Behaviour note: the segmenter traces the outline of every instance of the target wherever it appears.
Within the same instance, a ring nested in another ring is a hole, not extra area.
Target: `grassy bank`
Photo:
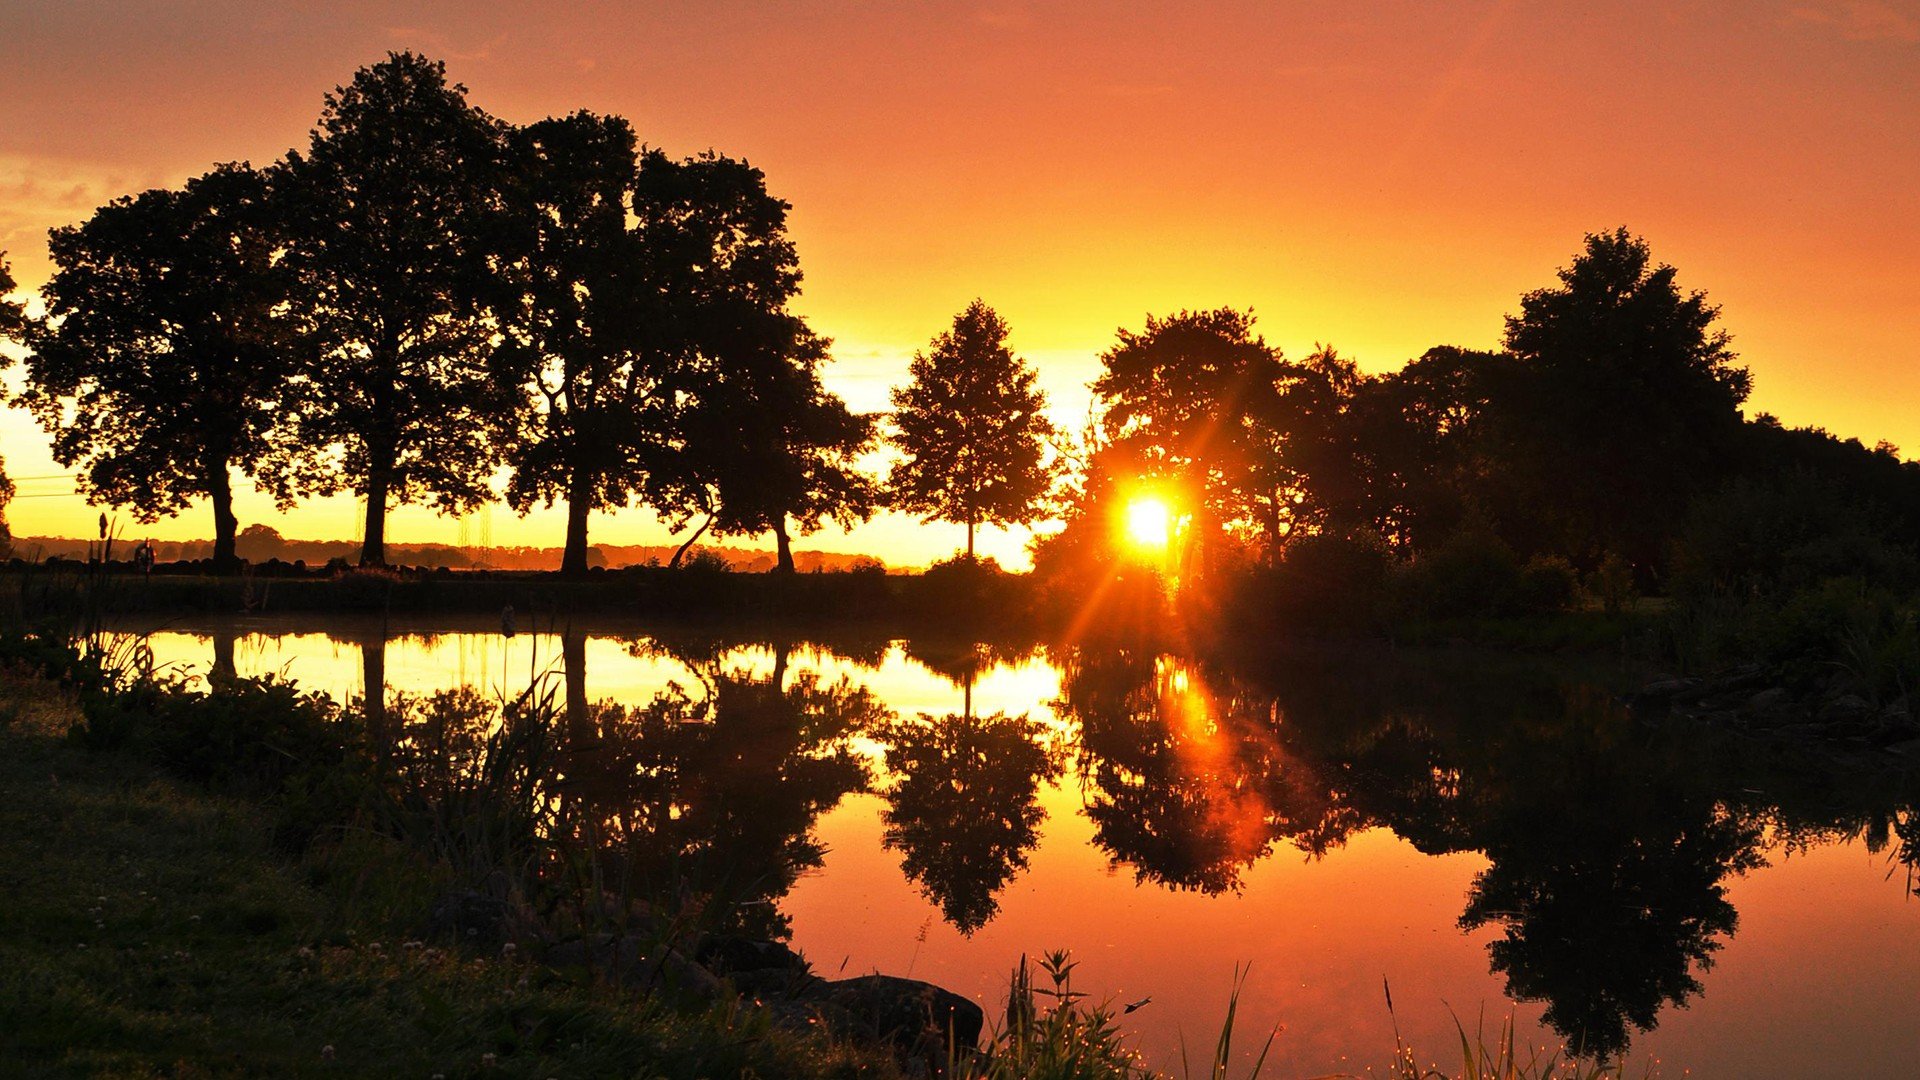
[[[173,781],[136,756],[83,750],[64,735],[79,713],[53,685],[11,674],[0,677],[0,865],[6,902],[0,905],[0,1061],[7,1076],[670,1076],[895,1076],[888,1056],[777,1028],[747,1008],[685,1009],[507,959],[478,957],[419,939],[422,915],[445,874],[393,841],[362,834],[295,860],[276,853],[258,805],[218,798]]]

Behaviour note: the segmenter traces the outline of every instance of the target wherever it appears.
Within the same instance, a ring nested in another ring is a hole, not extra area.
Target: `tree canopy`
[[[1559,284],[1524,295],[1519,312],[1507,318],[1504,345],[1513,362],[1497,371],[1489,391],[1493,447],[1503,467],[1505,528],[1526,550],[1558,550],[1592,559],[1605,551],[1647,566],[1663,561],[1662,548],[1691,499],[1723,476],[1741,426],[1740,408],[1750,389],[1750,373],[1735,364],[1727,333],[1715,326],[1719,311],[1702,292],[1681,290],[1671,265],[1655,264],[1646,241],[1621,229],[1587,235],[1582,251],[1558,274]]]
[[[53,457],[64,466],[81,466],[79,482],[90,500],[130,508],[142,522],[176,514],[198,497],[211,500],[215,526],[214,563],[225,570],[236,563],[231,471],[259,476],[266,461],[297,457],[297,448],[272,436],[294,362],[283,309],[288,295],[274,213],[262,175],[243,165],[226,165],[173,190],[155,190],[109,203],[81,225],[54,231],[49,247],[57,271],[44,290],[49,318],[31,333],[24,403],[53,437]]]
[[[651,233],[649,247],[671,266],[685,268],[685,286],[668,293],[673,345],[684,352],[686,391],[678,395],[674,468],[654,474],[650,499],[668,518],[684,522],[699,514],[717,535],[774,534],[778,571],[793,572],[789,525],[808,533],[831,521],[847,526],[870,517],[876,498],[873,481],[859,468],[858,459],[873,446],[874,419],[853,413],[820,383],[829,344],[787,308],[801,284],[796,255],[786,231],[787,203],[766,193],[763,173],[745,163],[709,153],[668,168],[644,168],[634,205],[640,228]]]
[[[443,64],[409,53],[395,53],[329,95],[307,153],[293,152],[275,175],[276,197],[288,229],[286,262],[295,279],[293,307],[306,339],[304,368],[292,417],[295,442],[332,451],[325,468],[290,471],[281,482],[320,493],[350,489],[367,500],[362,563],[384,562],[384,519],[389,503],[429,500],[444,510],[469,509],[490,497],[488,478],[499,455],[490,433],[503,406],[502,386],[490,370],[503,277],[497,272],[510,225],[504,207],[505,127],[466,101],[464,87],[447,82]]]
[[[565,499],[569,516],[561,569],[575,574],[588,568],[587,517],[592,510],[626,506],[643,488],[669,448],[673,379],[681,353],[669,346],[659,263],[646,248],[646,235],[627,223],[640,163],[635,136],[625,119],[582,113],[518,128],[512,136],[515,169],[513,202],[522,232],[510,273],[516,287],[503,322],[507,340],[499,366],[509,381],[530,391],[530,407],[507,411],[508,502],[523,513],[536,503]],[[658,155],[647,156],[653,168],[671,167]]]
[[[1045,395],[1036,387],[1036,372],[1007,347],[1008,325],[995,311],[977,299],[955,317],[952,327],[934,338],[930,350],[917,353],[910,365],[911,383],[892,391],[894,433],[889,441],[901,454],[885,483],[892,506],[931,519],[965,524],[968,556],[974,555],[974,535],[977,524],[1026,524],[1041,516],[1054,475],[1047,458],[1047,440],[1056,432],[1044,413]]]

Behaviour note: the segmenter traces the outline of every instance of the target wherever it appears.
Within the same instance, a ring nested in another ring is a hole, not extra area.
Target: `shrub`
[[[1429,552],[1418,556],[1404,567],[1397,582],[1401,608],[1412,617],[1442,618],[1471,617],[1511,614],[1522,608],[1522,566],[1512,549],[1490,531],[1464,530]]]
[[[1530,559],[1520,571],[1516,597],[1518,606],[1527,613],[1546,614],[1564,611],[1572,607],[1579,591],[1578,576],[1570,562],[1563,557],[1540,555]]]

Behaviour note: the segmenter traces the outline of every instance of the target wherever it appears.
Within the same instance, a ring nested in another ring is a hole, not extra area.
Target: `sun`
[[[1141,549],[1159,551],[1167,547],[1171,538],[1173,523],[1172,513],[1164,502],[1157,498],[1147,496],[1131,499],[1126,510],[1126,534],[1131,543]]]

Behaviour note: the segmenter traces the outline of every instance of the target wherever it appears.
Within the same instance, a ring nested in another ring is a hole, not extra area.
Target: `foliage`
[[[1271,543],[1284,535],[1290,494],[1274,437],[1278,387],[1284,372],[1280,355],[1254,332],[1252,314],[1224,308],[1212,311],[1183,311],[1165,318],[1149,316],[1142,333],[1121,329],[1117,343],[1101,354],[1102,372],[1091,385],[1100,411],[1101,436],[1141,480],[1161,480],[1170,484],[1181,509],[1193,513],[1203,546],[1222,528],[1263,531]]]
[[[1504,474],[1496,513],[1505,533],[1522,551],[1555,551],[1592,564],[1609,551],[1643,567],[1664,564],[1664,546],[1692,497],[1725,474],[1740,426],[1739,407],[1749,393],[1750,374],[1736,365],[1726,332],[1715,327],[1719,311],[1702,292],[1682,292],[1673,266],[1654,263],[1648,243],[1622,229],[1589,235],[1582,251],[1559,274],[1560,284],[1524,295],[1519,313],[1508,317],[1504,344],[1514,363],[1500,369],[1491,393],[1495,447]]]
[[[796,255],[785,230],[788,204],[767,193],[763,173],[745,163],[709,153],[668,169],[643,168],[634,206],[642,228],[661,231],[671,258],[684,258],[704,285],[676,298],[676,317],[686,328],[692,390],[677,412],[675,470],[655,476],[650,499],[668,518],[682,523],[703,514],[719,536],[773,532],[778,547],[778,571],[793,573],[788,521],[804,535],[830,520],[844,527],[869,518],[875,502],[873,483],[856,465],[874,441],[873,418],[853,413],[820,382],[828,344],[787,308],[801,282]]]
[[[894,433],[890,441],[901,454],[886,482],[889,500],[896,507],[930,519],[964,523],[967,528],[967,555],[973,555],[976,524],[1026,524],[1039,517],[1054,476],[1045,449],[1054,428],[1044,414],[1045,396],[1036,388],[1036,372],[1007,348],[1008,325],[997,313],[976,298],[933,343],[930,351],[916,353],[910,366],[911,382],[892,391]]]
[[[290,330],[282,311],[291,296],[280,258],[280,214],[261,175],[243,165],[225,165],[174,190],[157,189],[109,203],[82,225],[55,230],[49,245],[57,271],[44,290],[49,318],[32,332],[23,402],[53,437],[53,458],[63,466],[81,465],[80,483],[90,500],[130,508],[143,523],[176,514],[200,496],[212,499],[216,565],[230,570],[235,562],[231,469],[257,477],[271,455],[300,456],[274,432],[294,367]]]
[[[411,53],[393,53],[329,95],[307,153],[292,152],[272,177],[287,232],[286,266],[293,277],[293,312],[301,327],[305,364],[289,411],[290,433],[279,445],[290,448],[327,448],[331,459],[318,469],[285,460],[273,463],[278,484],[321,494],[350,489],[368,502],[362,563],[384,563],[384,521],[388,503],[429,499],[444,510],[469,509],[485,500],[497,450],[487,435],[501,409],[502,386],[491,371],[501,279],[495,268],[509,227],[502,205],[505,140],[502,125],[466,102],[464,87],[447,82],[444,65]]]

